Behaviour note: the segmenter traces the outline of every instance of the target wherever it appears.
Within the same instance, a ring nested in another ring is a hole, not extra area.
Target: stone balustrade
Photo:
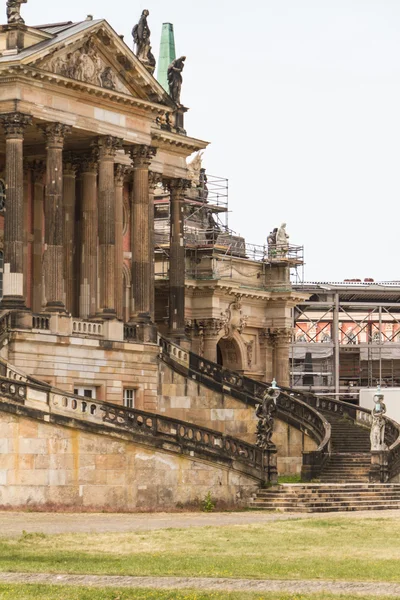
[[[160,447],[167,451],[176,452],[190,456],[196,456],[209,461],[226,464],[261,481],[267,480],[270,467],[273,461],[269,454],[253,445],[204,427],[148,412],[123,407],[64,392],[43,384],[0,377],[0,402],[9,400],[29,408],[40,409],[44,414],[44,420],[50,420],[58,417],[72,419],[75,427],[79,422],[100,425],[102,432],[106,428],[116,429],[129,435],[139,435],[141,440],[148,439],[150,444]]]
[[[86,320],[78,319],[72,319],[72,334],[77,335],[91,335],[96,336],[103,337],[103,323],[99,322],[94,322]]]

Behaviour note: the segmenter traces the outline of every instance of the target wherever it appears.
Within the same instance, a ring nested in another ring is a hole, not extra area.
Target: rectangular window
[[[134,389],[124,389],[124,393],[123,398],[124,402],[124,406],[128,408],[134,408],[135,406],[135,394],[136,390]]]
[[[78,388],[74,388],[74,394],[77,395],[86,397],[92,399],[96,399],[96,388],[94,387],[80,387]]]

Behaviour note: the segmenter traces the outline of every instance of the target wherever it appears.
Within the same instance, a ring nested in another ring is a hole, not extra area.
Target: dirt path
[[[166,589],[186,589],[216,591],[238,591],[308,593],[329,592],[333,594],[344,594],[348,593],[364,595],[400,597],[400,583],[354,582],[323,581],[301,580],[296,581],[274,580],[259,580],[212,578],[155,577],[100,576],[84,575],[31,574],[12,573],[0,573],[0,583],[15,584],[40,584],[97,587]]]
[[[59,534],[64,533],[100,533],[141,531],[171,528],[182,528],[254,524],[282,520],[299,519],[362,518],[393,518],[400,519],[400,511],[396,510],[380,511],[369,511],[317,514],[261,512],[215,513],[208,514],[202,513],[179,513],[169,514],[165,513],[149,514],[110,514],[104,513],[98,514],[52,513],[0,512],[0,537],[20,536],[23,530],[29,533]]]

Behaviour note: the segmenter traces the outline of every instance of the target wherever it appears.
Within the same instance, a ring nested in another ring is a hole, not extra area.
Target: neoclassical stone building
[[[293,306],[304,297],[290,285],[290,267],[301,262],[297,250],[281,256],[250,258],[244,240],[239,250],[232,250],[232,235],[206,237],[206,242],[189,243],[186,235],[188,214],[193,214],[198,184],[186,167],[188,156],[207,147],[207,143],[186,135],[183,118],[187,109],[173,99],[155,79],[148,64],[140,60],[105,20],[87,20],[29,27],[20,20],[0,27],[0,192],[2,207],[0,228],[4,267],[1,309],[13,311],[13,323],[18,331],[3,352],[14,364],[67,390],[88,390],[106,400],[123,403],[125,389],[136,389],[135,400],[148,408],[155,408],[156,384],[157,330],[210,360],[265,381],[275,376],[282,384],[288,384],[288,362]],[[161,196],[168,205],[167,234],[161,260],[158,242],[154,234],[154,199]],[[153,365],[132,374],[133,354]],[[84,344],[91,346],[84,370],[74,364],[81,361]],[[213,202],[203,197],[203,212],[214,213]]]

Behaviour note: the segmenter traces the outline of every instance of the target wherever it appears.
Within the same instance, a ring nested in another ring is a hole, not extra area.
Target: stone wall
[[[164,415],[187,421],[237,437],[249,443],[255,444],[256,420],[254,406],[249,406],[227,394],[222,394],[207,388],[203,385],[172,370],[168,365],[161,363],[159,369],[158,401],[155,411]],[[273,440],[277,447],[278,465],[278,474],[283,475],[300,474],[302,465],[302,453],[317,449],[314,441],[297,429],[276,418],[274,435]]]
[[[75,387],[95,387],[97,399],[121,405],[123,401],[123,388],[132,388],[136,390],[135,399],[135,407],[141,410],[156,410],[158,346],[107,341],[91,337],[54,335],[44,332],[39,333],[29,332],[13,332],[7,348],[7,360],[16,367],[21,369],[26,373],[72,394]]]
[[[112,436],[92,433],[71,427],[66,427],[0,411],[0,507],[22,507],[85,510],[134,511],[142,510],[151,511],[193,507],[197,509],[209,490],[221,508],[225,506],[239,506],[258,488],[258,482],[250,476],[219,465],[188,456],[170,453],[138,443],[118,438],[118,433],[114,431]]]

